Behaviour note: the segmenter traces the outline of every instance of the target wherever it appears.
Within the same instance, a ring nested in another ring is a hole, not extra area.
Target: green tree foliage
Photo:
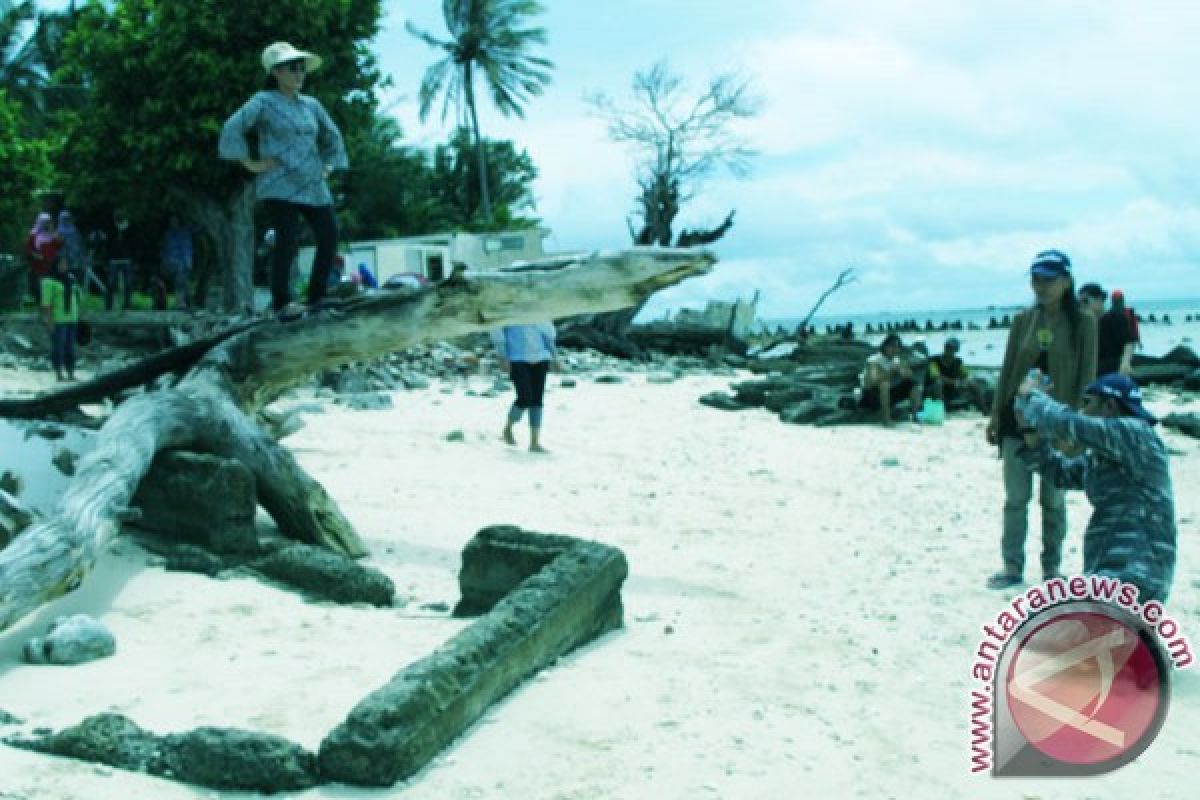
[[[9,101],[5,90],[0,90],[0,188],[0,252],[18,252],[30,227],[35,211],[34,192],[49,178],[50,168],[46,142],[40,139],[25,137],[22,131],[22,110],[18,105]]]
[[[490,216],[479,216],[482,201],[480,193],[485,182],[477,177],[481,160],[473,157],[475,149],[471,132],[459,127],[447,144],[435,148],[432,159],[432,192],[455,229],[475,231],[500,230],[535,226],[540,220],[522,215],[523,211],[532,212],[534,207],[532,184],[538,173],[526,150],[518,152],[511,141],[483,140],[486,151],[485,163],[488,174],[486,185],[492,187],[492,211]]]
[[[360,154],[338,188],[346,206],[341,216],[344,237],[353,240],[396,237],[451,231],[494,231],[535,226],[541,221],[531,215],[535,206],[531,187],[538,173],[526,151],[517,151],[512,142],[485,140],[490,183],[494,188],[493,216],[489,221],[480,215],[478,167],[472,135],[464,128],[458,129],[447,143],[436,146],[430,153],[403,146],[395,119],[380,117],[355,146]]]
[[[227,306],[244,304],[248,292],[253,235],[248,189],[250,177],[240,166],[217,160],[216,144],[222,122],[264,84],[260,56],[264,45],[282,39],[319,52],[325,61],[304,89],[319,98],[345,132],[369,125],[376,106],[374,90],[380,77],[368,44],[379,28],[380,0],[292,0],[283,4],[231,3],[224,0],[117,0],[86,5],[68,38],[64,64],[57,77],[63,82],[88,87],[85,107],[62,115],[66,138],[58,159],[73,205],[123,205],[135,220],[159,219],[165,214],[164,197],[169,197],[213,237],[218,257],[241,288],[226,296]]]
[[[480,207],[486,223],[492,216],[492,203],[486,150],[479,126],[476,98],[476,73],[480,74],[496,108],[503,114],[524,117],[523,105],[540,93],[550,81],[551,60],[529,53],[534,46],[546,44],[545,28],[527,27],[527,19],[542,13],[544,7],[534,0],[443,0],[443,16],[450,38],[445,41],[408,23],[409,32],[431,46],[444,52],[446,56],[426,69],[419,91],[419,109],[422,120],[426,118],[435,101],[441,96],[443,120],[450,107],[465,108],[474,139],[479,166],[475,173],[479,181]]]
[[[242,168],[216,159],[216,142],[222,122],[263,85],[265,75],[260,62],[261,50],[272,41],[285,40],[319,51],[325,63],[306,84],[305,91],[318,97],[342,128],[353,128],[369,122],[375,106],[374,88],[379,76],[367,44],[378,30],[379,0],[300,0],[272,5],[229,3],[218,0],[118,0],[110,9],[95,3],[85,7],[76,32],[70,36],[64,78],[89,86],[89,103],[70,128],[62,163],[76,174],[72,189],[88,197],[101,192],[137,213],[159,208],[163,187],[178,187],[225,197],[237,192],[249,178]]]

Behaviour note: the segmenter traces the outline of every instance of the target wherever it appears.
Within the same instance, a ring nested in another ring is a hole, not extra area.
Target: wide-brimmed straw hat
[[[262,53],[261,60],[264,70],[269,73],[272,69],[280,64],[296,61],[303,60],[307,71],[311,72],[319,68],[323,61],[321,57],[309,52],[300,50],[287,42],[275,42],[265,48]]]

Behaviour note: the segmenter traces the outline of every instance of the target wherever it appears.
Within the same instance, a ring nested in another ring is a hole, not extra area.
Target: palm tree
[[[10,0],[0,0],[0,87],[13,100],[23,107],[36,107],[40,102],[39,88],[46,78],[40,69],[40,58],[33,37],[28,35],[26,25],[36,19],[36,10],[32,0],[17,2]]]
[[[32,0],[0,0],[0,88],[23,109],[26,129],[37,134],[44,130],[50,113],[57,108],[78,103],[82,87],[57,84],[52,81],[53,74],[62,63],[65,39],[80,16],[73,0],[62,12],[38,12]]]
[[[541,27],[524,27],[526,19],[542,12],[545,8],[535,0],[443,0],[443,17],[451,38],[442,40],[406,22],[408,31],[432,47],[444,51],[446,56],[426,69],[419,91],[419,114],[424,121],[437,96],[443,96],[442,120],[452,104],[461,109],[465,105],[474,139],[479,166],[481,205],[486,220],[492,219],[486,156],[477,115],[475,88],[476,71],[480,73],[496,107],[503,114],[524,117],[523,105],[533,96],[539,95],[550,80],[551,60],[528,53],[533,45],[545,45],[547,32]]]

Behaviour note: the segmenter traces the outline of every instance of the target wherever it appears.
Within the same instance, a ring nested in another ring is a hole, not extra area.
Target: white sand
[[[507,401],[428,391],[397,394],[393,412],[351,412],[331,407],[287,443],[339,501],[410,604],[403,610],[347,609],[309,603],[259,584],[164,573],[124,542],[80,591],[0,638],[0,707],[37,724],[60,727],[102,710],[121,711],[157,733],[216,723],[281,733],[311,748],[362,694],[457,630],[459,624],[418,605],[454,601],[458,553],[477,528],[499,522],[593,538],[623,548],[632,566],[624,592],[627,626],[564,660],[509,697],[414,780],[383,792],[329,786],[297,795],[306,798],[709,798],[876,797],[921,798],[1195,797],[1200,758],[1200,672],[1179,673],[1167,726],[1137,763],[1105,777],[1072,781],[1003,781],[968,775],[968,673],[981,628],[1010,596],[981,588],[999,561],[1000,465],[984,442],[982,418],[954,418],[943,428],[809,428],[784,425],[767,412],[722,413],[696,404],[700,393],[729,386],[724,378],[691,378],[663,387],[631,375],[625,384],[551,390],[547,402],[544,457],[503,446],[496,438]],[[234,796],[0,747],[0,797],[123,800]],[[1170,431],[1180,527],[1180,558],[1170,611],[1200,644],[1200,491],[1200,446]],[[120,645],[116,658],[76,668],[30,667],[18,663],[19,644],[54,616],[78,609],[97,614],[114,629]],[[1088,501],[1078,493],[1070,498],[1069,569],[1078,569]],[[444,440],[454,428],[466,432],[465,444]]]

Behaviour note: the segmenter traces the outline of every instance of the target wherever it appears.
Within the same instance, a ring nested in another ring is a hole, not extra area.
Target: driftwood
[[[348,302],[339,309],[293,322],[262,321],[184,357],[177,352],[161,369],[187,373],[174,385],[138,394],[120,405],[100,430],[94,450],[82,458],[54,516],[28,528],[0,553],[0,632],[38,607],[77,588],[132,513],[128,505],[159,450],[190,449],[240,460],[255,474],[260,502],[284,535],[352,556],[365,554],[361,541],[332,498],[252,418],[259,409],[317,371],[350,362],[376,358],[424,340],[446,339],[507,324],[521,324],[577,314],[609,311],[638,304],[655,291],[708,270],[716,259],[703,250],[639,248],[617,253],[595,253],[526,263],[514,269],[484,273],[457,273],[447,282],[421,290],[383,293]],[[43,397],[45,411],[62,407],[61,392]],[[139,382],[151,375],[138,371]]]

